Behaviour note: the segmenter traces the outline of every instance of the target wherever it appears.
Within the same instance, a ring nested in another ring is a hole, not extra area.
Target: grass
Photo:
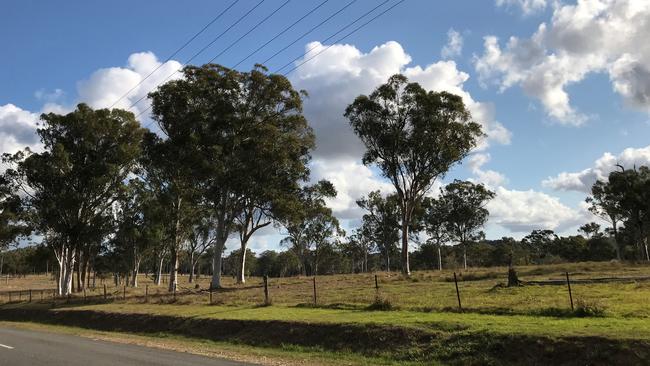
[[[366,332],[374,337],[400,329],[412,337],[412,345],[402,345],[387,353],[372,351],[373,343],[363,352],[330,345],[319,349],[318,338],[306,344],[289,339],[285,343],[267,344],[245,332],[236,336],[234,343],[227,340],[203,340],[214,343],[214,347],[250,347],[276,351],[300,357],[317,354],[328,360],[350,364],[385,364],[410,362],[414,364],[453,363],[459,359],[469,364],[500,363],[494,355],[500,347],[515,346],[527,350],[530,358],[540,354],[560,354],[565,342],[597,361],[612,354],[622,355],[611,350],[638,348],[625,342],[642,342],[641,349],[650,350],[650,307],[646,304],[650,295],[650,282],[574,283],[572,287],[575,310],[571,310],[566,285],[528,285],[510,288],[498,285],[507,280],[507,268],[479,268],[458,272],[463,310],[458,310],[452,271],[416,271],[409,279],[397,273],[377,273],[380,289],[374,289],[374,274],[317,276],[318,303],[314,304],[312,278],[292,278],[270,279],[271,306],[264,306],[262,280],[251,277],[245,285],[238,285],[226,277],[224,289],[213,292],[213,304],[209,306],[208,278],[200,277],[197,290],[182,277],[176,299],[163,286],[157,287],[143,276],[139,288],[126,288],[126,300],[122,299],[124,288],[109,286],[107,291],[112,301],[57,303],[56,312],[103,313],[153,317],[166,317],[211,322],[218,326],[234,321],[262,330],[271,322],[283,322],[276,337],[282,338],[284,331],[305,326],[304,332],[316,332],[313,327],[343,326],[342,331],[354,340]],[[531,281],[563,279],[566,271],[574,279],[650,276],[650,265],[607,262],[517,267],[520,280]],[[9,279],[13,290],[24,289],[51,284],[45,276],[33,276],[22,279]],[[51,301],[35,302],[31,304],[15,303],[0,306],[0,310],[50,308]],[[87,296],[103,296],[103,286],[98,282],[98,291],[88,291]],[[609,362],[635,363],[640,359],[616,359]],[[164,334],[172,340],[188,334]],[[589,342],[615,342],[596,346]],[[148,285],[148,297],[145,303],[144,287]],[[597,348],[605,355],[590,354]],[[7,288],[0,283],[0,293]],[[470,353],[476,358],[465,358]],[[550,360],[562,365],[561,360]]]

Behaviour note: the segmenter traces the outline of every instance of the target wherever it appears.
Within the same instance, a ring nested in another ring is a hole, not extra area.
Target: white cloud
[[[462,96],[467,106],[476,121],[482,124],[488,137],[482,144],[483,149],[492,141],[499,143],[509,143],[511,136],[510,132],[494,118],[494,110],[490,104],[475,101],[468,92],[464,90],[463,85],[468,79],[469,75],[457,69],[456,63],[452,61],[440,61],[424,66],[406,66],[411,62],[411,58],[399,43],[391,41],[373,48],[369,53],[364,53],[351,44],[335,44],[317,57],[301,66],[291,77],[295,88],[308,90],[310,96],[305,102],[305,114],[316,132],[318,146],[315,155],[321,158],[348,158],[359,159],[365,149],[351,129],[348,122],[343,116],[345,108],[360,94],[367,94],[394,74],[401,72],[427,89],[440,91],[445,90]],[[316,53],[327,47],[317,42],[312,42],[305,47]]]
[[[641,148],[627,148],[617,155],[607,152],[595,161],[593,166],[578,172],[563,172],[554,177],[550,177],[543,181],[544,186],[552,189],[564,191],[575,191],[589,193],[593,184],[598,180],[607,180],[608,174],[617,169],[617,163],[626,168],[632,168],[635,166],[650,165],[650,146]]]
[[[569,85],[580,82],[591,73],[608,73],[614,89],[628,105],[650,112],[650,44],[646,41],[650,33],[650,2],[642,0],[578,0],[577,4],[556,5],[549,25],[542,23],[530,38],[510,37],[503,48],[495,36],[485,37],[483,55],[474,59],[475,68],[482,82],[497,84],[502,91],[518,84],[526,94],[540,101],[550,117],[564,124],[580,125],[589,118],[572,106],[566,89]]]
[[[356,201],[372,191],[378,190],[384,193],[394,192],[394,188],[391,184],[373,172],[370,168],[350,159],[318,159],[312,162],[312,180],[317,181],[321,179],[326,179],[333,183],[337,191],[337,196],[333,199],[328,200],[327,204],[331,208],[338,218],[343,220],[359,218],[364,212],[356,205]]]
[[[444,59],[450,59],[461,55],[463,46],[463,38],[461,34],[452,28],[450,28],[447,34],[448,38],[447,44],[442,48],[441,53],[441,57]]]
[[[491,157],[489,153],[475,153],[470,156],[468,160],[468,165],[471,171],[476,177],[469,180],[471,181],[484,184],[489,187],[496,187],[501,186],[507,183],[507,178],[502,174],[493,170],[487,170],[483,169],[483,166],[490,161]]]
[[[556,231],[562,231],[582,223],[585,219],[583,212],[568,207],[560,202],[558,198],[550,196],[544,193],[531,190],[510,190],[499,186],[496,190],[496,197],[488,203],[487,208],[490,213],[489,222],[503,227],[513,232],[529,232],[535,229],[550,229]]]
[[[126,109],[143,97],[145,98],[130,110],[137,114],[147,108],[149,104],[146,94],[153,90],[166,79],[171,80],[180,78],[183,74],[175,72],[182,66],[179,62],[172,60],[162,64],[152,52],[142,52],[129,55],[126,67],[117,67],[103,68],[96,71],[86,80],[77,83],[78,101],[87,103],[94,108],[107,108],[132,89],[128,96],[121,99],[114,107]],[[153,72],[152,76],[146,77]]]
[[[308,90],[309,96],[304,105],[305,114],[317,136],[317,149],[314,154],[313,172],[314,180],[323,178],[331,180],[339,192],[338,197],[329,203],[339,218],[344,219],[358,218],[362,213],[356,206],[355,201],[372,190],[393,191],[392,186],[359,161],[365,149],[350,127],[343,115],[345,109],[359,94],[368,94],[396,73],[403,73],[412,81],[419,82],[426,90],[447,91],[460,95],[476,121],[480,123],[488,137],[482,141],[479,149],[486,149],[491,142],[506,144],[510,142],[511,133],[494,118],[494,109],[492,105],[474,100],[463,87],[470,75],[459,70],[454,61],[439,61],[423,67],[418,65],[409,66],[411,59],[399,43],[391,41],[375,47],[366,54],[351,44],[335,44],[317,57],[301,66],[291,77],[295,88]],[[328,47],[313,41],[305,47],[316,53]]]
[[[547,6],[548,0],[496,0],[496,5],[499,6],[508,8],[512,7],[516,7],[520,9],[524,15],[529,15],[536,12],[544,10]]]
[[[14,153],[27,147],[33,150],[40,150],[40,141],[36,134],[37,124],[39,120],[39,114],[30,112],[22,109],[12,104],[0,105],[0,153]]]

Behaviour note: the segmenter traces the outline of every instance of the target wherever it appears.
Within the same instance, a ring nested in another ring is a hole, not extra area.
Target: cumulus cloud
[[[481,124],[487,136],[481,143],[479,149],[486,149],[491,142],[505,144],[510,143],[511,133],[495,119],[493,105],[476,101],[464,88],[464,84],[469,78],[468,74],[458,70],[456,63],[450,60],[435,62],[425,66],[411,65],[411,58],[398,42],[388,42],[371,49],[367,54],[350,44],[335,44],[315,58],[302,65],[291,77],[294,87],[308,91],[309,97],[304,104],[304,111],[317,136],[317,147],[312,171],[315,180],[323,178],[331,180],[339,192],[338,197],[329,203],[339,217],[343,219],[358,218],[362,213],[356,206],[355,201],[372,190],[393,191],[393,187],[371,169],[360,164],[360,159],[365,149],[350,127],[343,115],[345,109],[359,94],[368,94],[394,74],[402,73],[428,90],[447,91],[461,96],[477,122]],[[316,53],[328,47],[317,42],[306,44],[306,49]]]
[[[529,15],[536,12],[544,10],[547,6],[548,0],[496,0],[496,5],[500,7],[504,7],[509,8],[515,7],[521,10],[524,15]]]
[[[317,57],[301,66],[291,77],[293,83],[296,88],[308,90],[310,96],[305,102],[305,113],[317,134],[317,157],[339,159],[343,157],[357,159],[362,155],[364,148],[349,126],[349,122],[342,116],[346,107],[357,95],[370,93],[374,88],[383,83],[392,75],[400,72],[429,90],[446,91],[461,95],[476,121],[482,124],[488,137],[481,146],[485,147],[492,141],[498,143],[509,143],[511,136],[510,132],[494,118],[494,107],[488,103],[476,102],[462,86],[469,78],[468,74],[458,70],[456,63],[452,61],[439,61],[423,67],[418,65],[410,66],[411,58],[399,43],[391,41],[376,47],[366,54],[353,45],[343,44],[335,44]],[[306,49],[318,52],[327,47],[317,42],[307,44]]]
[[[315,182],[321,179],[326,179],[333,183],[337,190],[337,195],[334,199],[329,199],[327,203],[339,219],[347,220],[350,219],[356,219],[363,215],[363,211],[356,205],[356,201],[372,191],[378,190],[384,193],[389,193],[394,191],[393,185],[383,179],[370,168],[357,161],[349,159],[318,159],[312,162],[312,178]]]
[[[607,180],[608,174],[617,169],[617,164],[627,168],[632,168],[635,166],[650,165],[650,145],[642,148],[627,148],[617,155],[607,152],[595,161],[592,167],[583,170],[578,172],[563,172],[554,177],[550,177],[542,182],[544,186],[552,189],[564,191],[575,191],[589,193],[593,184],[598,180]]]
[[[36,134],[37,124],[39,120],[39,114],[30,112],[22,109],[12,104],[0,105],[0,152],[5,153],[14,153],[27,147],[33,150],[40,150],[40,142]]]
[[[87,103],[94,108],[105,108],[109,107],[119,100],[114,107],[128,109],[134,103],[138,103],[130,110],[137,114],[149,107],[149,100],[144,96],[166,80],[172,80],[180,78],[182,74],[176,71],[182,66],[179,62],[172,60],[162,64],[152,52],[142,52],[129,55],[126,67],[117,67],[103,68],[96,71],[87,79],[77,83],[78,101]],[[128,92],[128,96],[118,100]],[[136,102],[144,97],[142,101]]]
[[[447,34],[448,38],[447,44],[442,48],[441,53],[441,57],[444,59],[450,59],[461,55],[463,46],[463,38],[461,34],[452,28],[450,28]]]
[[[468,165],[470,170],[476,177],[469,180],[478,183],[482,183],[489,187],[496,187],[501,186],[507,183],[507,178],[502,174],[496,171],[487,169],[483,169],[483,165],[490,161],[491,157],[489,153],[475,153],[468,158]]]
[[[525,93],[541,102],[549,116],[561,123],[575,125],[581,125],[589,118],[571,105],[567,87],[583,80],[591,73],[608,73],[613,90],[619,94],[628,105],[650,112],[650,44],[646,41],[650,33],[650,2],[635,0],[578,0],[577,4],[556,5],[550,24],[542,23],[530,38],[510,37],[503,48],[495,36],[485,36],[483,54],[474,58],[474,66],[483,85],[496,84],[502,91],[518,84]]]
[[[535,229],[548,229],[556,231],[561,231],[576,226],[584,221],[584,215],[581,211],[573,209],[561,203],[559,199],[541,192],[530,190],[510,190],[499,186],[496,190],[496,197],[488,203],[487,208],[490,213],[490,223],[496,224],[514,232],[529,232]]]

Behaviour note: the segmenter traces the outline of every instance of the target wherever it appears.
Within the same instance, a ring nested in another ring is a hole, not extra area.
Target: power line
[[[261,21],[259,22],[252,28],[247,32],[241,36],[218,54],[208,61],[208,63],[211,63],[217,58],[227,51],[233,46],[253,31],[263,23],[270,18],[290,2],[292,0],[286,0],[281,6],[276,9]]]
[[[298,37],[293,41],[272,55],[262,62],[262,64],[265,64],[279,54],[315,30],[337,15],[342,12],[358,0],[353,0],[346,5],[309,30]]]
[[[348,24],[320,42],[322,44],[328,41],[336,36],[373,12],[377,9],[390,1],[391,0],[386,0],[360,16]],[[316,56],[321,53],[328,49],[334,45],[360,29],[377,18],[401,3],[401,2],[405,0],[402,0],[382,12],[362,25],[351,32],[340,38],[335,41],[324,50],[318,53]],[[290,61],[275,71],[277,73],[289,66],[296,61],[310,54],[318,46],[314,46],[307,50],[306,52]],[[298,67],[295,67],[290,70],[284,74],[285,76],[293,71]],[[312,60],[315,56],[307,60],[307,61]],[[299,65],[305,64],[304,62]]]
[[[300,18],[290,25],[285,28],[261,46],[259,47],[244,58],[231,67],[233,69],[262,49],[280,36],[285,33],[314,12],[328,2],[330,0],[325,0],[305,14]]]
[[[180,47],[169,56],[165,61],[161,63],[152,71],[142,79],[134,86],[125,93],[110,106],[109,109],[113,108],[116,104],[126,97],[145,81],[157,71],[166,63],[168,62],[181,51],[186,47],[213,24],[219,19],[240,0],[235,0],[208,23],[200,30],[196,33],[187,41]]]
[[[218,35],[210,42],[202,48],[186,61],[181,67],[176,70],[162,81],[158,83],[155,87],[150,90],[150,92],[152,91],[170,78],[202,53],[211,46],[224,35],[256,9],[263,3],[266,1],[264,0],[260,0],[256,5],[241,16],[225,30]],[[147,93],[130,105],[129,110],[146,98],[148,93]],[[139,117],[142,113],[138,114]]]

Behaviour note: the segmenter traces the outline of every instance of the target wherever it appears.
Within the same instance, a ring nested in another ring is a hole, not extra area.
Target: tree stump
[[[514,268],[512,267],[510,267],[508,271],[508,282],[507,286],[509,287],[513,287],[518,286],[521,284],[519,280],[516,272]]]

